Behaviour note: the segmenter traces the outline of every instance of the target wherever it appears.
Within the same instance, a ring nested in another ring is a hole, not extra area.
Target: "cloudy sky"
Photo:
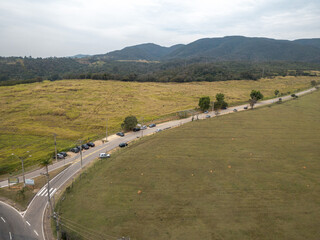
[[[234,35],[241,35],[251,37],[266,37],[278,39],[320,38],[320,0],[116,0],[0,0],[0,56],[29,56],[38,57],[61,56],[69,56],[81,53],[88,54],[98,54],[120,49],[127,46],[150,42],[165,46],[169,46],[180,43],[188,43],[203,37],[220,37]]]

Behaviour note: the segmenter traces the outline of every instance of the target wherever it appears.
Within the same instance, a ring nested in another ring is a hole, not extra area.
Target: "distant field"
[[[194,122],[139,140],[114,154],[110,160],[100,162],[86,171],[81,180],[77,180],[58,209],[61,215],[62,224],[91,239],[90,230],[102,233],[107,240],[122,236],[130,236],[132,240],[159,239],[182,239],[186,240],[203,239],[261,239],[315,240],[320,239],[320,187],[319,183],[320,167],[320,106],[320,91],[279,105],[226,115],[208,120]]]
[[[120,124],[127,115],[132,114],[145,121],[149,122],[162,116],[188,109],[193,109],[197,106],[199,97],[206,95],[213,97],[219,92],[224,92],[229,103],[234,103],[246,101],[252,88],[261,90],[266,97],[272,97],[275,89],[279,89],[283,93],[291,92],[308,87],[313,79],[318,81],[320,77],[279,77],[275,79],[265,79],[257,81],[238,81],[186,83],[181,84],[173,83],[147,83],[87,80],[69,80],[18,85],[7,87],[0,87],[1,120],[0,133],[0,175],[6,173],[20,170],[20,161],[17,157],[11,156],[11,152],[24,157],[32,155],[25,160],[26,167],[30,167],[49,154],[53,154],[53,133],[58,134],[58,150],[68,149],[77,143],[78,139],[86,140],[91,139],[96,139],[103,136],[105,132],[106,119],[108,118],[109,133],[114,133],[120,129]]]

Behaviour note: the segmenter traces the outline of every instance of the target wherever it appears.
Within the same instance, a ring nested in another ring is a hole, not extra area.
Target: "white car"
[[[101,158],[110,158],[110,154],[104,153],[100,153],[99,156]]]
[[[148,128],[146,127],[148,126],[144,125],[139,129],[144,130]]]
[[[157,129],[156,132],[158,132],[162,131],[162,129]]]

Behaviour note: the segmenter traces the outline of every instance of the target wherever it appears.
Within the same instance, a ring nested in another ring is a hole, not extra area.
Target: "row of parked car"
[[[147,127],[146,125],[140,126],[142,127],[137,127],[133,128],[133,132],[138,132],[138,131],[147,129],[148,127],[151,128],[156,127],[156,124],[151,124]],[[118,136],[123,137],[126,135],[122,132],[119,132],[115,134]]]
[[[83,144],[80,146],[78,146],[74,148],[70,149],[70,151],[76,153],[80,152],[81,148],[83,151],[83,149],[87,150],[91,147],[95,147],[95,144],[93,142],[89,142],[85,144]]]

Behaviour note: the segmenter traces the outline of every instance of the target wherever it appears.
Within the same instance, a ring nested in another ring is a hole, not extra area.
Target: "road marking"
[[[38,196],[47,188],[43,188],[37,193],[37,197]]]
[[[12,240],[12,236],[10,231],[9,234],[10,240]]]
[[[39,235],[35,229],[34,231],[37,236],[39,236]]]
[[[26,222],[30,227],[31,225],[27,220]]]
[[[6,223],[6,222],[2,216],[1,218],[4,223]]]
[[[55,188],[50,195],[50,198],[53,196],[57,189]]]

